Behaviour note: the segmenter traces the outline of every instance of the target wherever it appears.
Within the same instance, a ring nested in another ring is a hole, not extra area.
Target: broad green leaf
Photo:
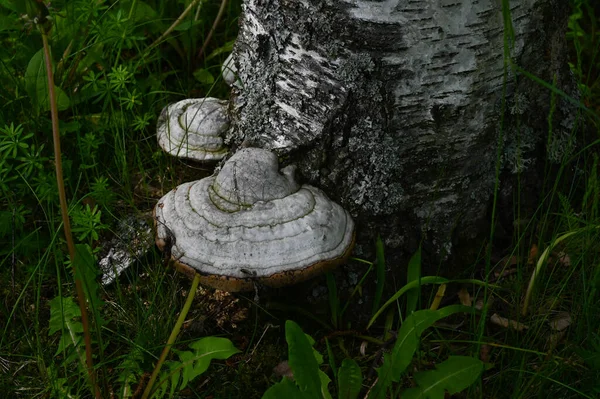
[[[159,383],[155,384],[153,393],[151,395],[152,398],[162,398],[166,396],[167,390],[169,393],[169,398],[174,397],[181,374],[180,363],[176,361],[165,361],[163,364],[163,370],[161,373],[161,378]]]
[[[369,392],[368,399],[385,399],[387,396],[387,392],[392,383],[392,362],[388,353],[384,354],[384,355],[384,361],[382,366],[376,370],[378,374],[378,378],[377,383],[373,386]]]
[[[385,275],[386,267],[383,241],[382,241],[380,236],[378,236],[376,242],[376,260],[375,265],[377,282],[371,315],[374,316],[379,307],[383,293],[385,282]]]
[[[81,313],[78,305],[71,297],[57,297],[50,301],[50,309],[51,313],[49,327],[49,336],[59,331],[62,332],[57,350],[54,356],[63,355],[67,364],[77,358],[82,368],[85,369],[86,365],[85,353],[82,347],[83,326],[79,319]],[[73,347],[74,351],[70,353],[66,351],[69,347]]]
[[[415,281],[419,281],[421,274],[421,247],[420,245],[415,254],[411,258],[408,265],[407,276],[407,283]],[[409,315],[416,310],[418,302],[420,295],[420,286],[416,289],[410,290],[407,294],[406,311],[406,315]]]
[[[95,319],[98,327],[103,324],[99,310],[104,303],[100,298],[99,293],[99,287],[98,277],[100,273],[97,266],[93,255],[89,246],[84,244],[76,244],[76,254],[73,263],[76,274],[76,278],[80,279],[82,282],[84,292],[91,311]]]
[[[193,351],[179,351],[172,348],[171,350],[178,355],[180,361],[174,361],[166,362],[167,369],[161,373],[160,380],[156,388],[157,395],[165,392],[168,385],[172,394],[185,388],[189,382],[193,380],[205,372],[208,368],[212,360],[217,359],[221,360],[226,359],[235,354],[240,352],[229,339],[218,337],[205,337],[191,343],[189,346]]]
[[[0,14],[0,32],[7,30],[9,30],[18,29],[17,18],[14,14],[12,15],[8,15]]]
[[[190,29],[195,26],[199,25],[203,23],[203,21],[201,20],[194,21],[193,19],[189,19],[177,25],[174,29],[176,31],[186,31]]]
[[[56,47],[60,46],[60,41],[63,40],[69,41],[78,35],[80,31],[81,27],[80,23],[73,22],[73,18],[68,17],[66,14],[58,13],[53,13],[52,17],[53,19],[53,28],[50,34],[51,36],[50,43],[54,43]],[[55,67],[53,64],[53,71]]]
[[[317,360],[317,365],[321,365],[323,362],[323,355],[318,351],[314,348],[312,348],[313,352],[313,357],[314,355],[316,362]],[[311,347],[314,346],[315,342],[313,338],[307,334],[306,333],[307,339],[308,339],[311,346]]]
[[[67,324],[73,322],[73,319],[81,316],[80,308],[71,297],[56,297],[49,302],[51,311],[48,335],[52,335],[57,332],[62,330]],[[78,324],[78,321],[74,322]]]
[[[430,284],[441,284],[448,283],[449,280],[441,277],[433,276],[422,277],[420,281],[413,281],[408,283],[404,286],[391,297],[373,316],[367,326],[367,330],[387,307],[393,303],[409,290],[414,289],[423,285]]]
[[[70,106],[70,100],[67,94],[59,87],[55,85],[54,88],[57,100],[57,107],[59,111],[67,110]],[[46,111],[50,110],[50,105],[49,100],[46,95],[41,102],[40,106],[42,110]],[[44,80],[43,92],[47,93],[47,84]]]
[[[484,368],[484,363],[474,357],[458,356],[451,356],[445,361],[437,365],[435,370],[426,371],[415,374],[414,378],[419,387],[405,390],[400,396],[404,399],[444,399],[446,390],[451,395],[463,391],[475,382],[480,376]]]
[[[43,50],[41,49],[33,55],[28,64],[25,74],[25,78],[26,90],[30,97],[34,106],[37,107],[43,111],[48,111],[50,107],[47,78],[46,74]],[[70,101],[67,95],[59,87],[54,86],[57,102],[58,110],[64,110],[70,107]]]
[[[25,13],[26,11],[25,7],[24,6],[24,2],[21,0],[0,0],[0,6],[2,6],[12,11],[19,13]]]
[[[215,82],[213,81],[215,80],[213,76],[208,70],[200,68],[195,71],[194,71],[193,75],[195,79],[201,83],[209,85]]]
[[[313,398],[321,398],[321,393],[320,380],[317,360],[313,354],[313,349],[309,340],[302,330],[295,322],[288,320],[286,323],[286,338],[288,345],[289,361],[289,365],[293,372],[296,384],[300,389],[300,391],[307,394]]]
[[[453,305],[437,310],[422,310],[414,312],[405,319],[398,333],[398,337],[393,348],[391,353],[384,355],[384,364],[377,371],[379,377],[377,383],[368,398],[384,398],[387,390],[392,382],[398,382],[405,370],[412,361],[413,356],[418,346],[419,340],[423,331],[433,325],[436,321],[458,312],[473,312],[473,308],[460,305]]]
[[[137,23],[141,21],[152,21],[157,15],[156,11],[152,7],[146,3],[139,0],[135,2],[135,7],[133,13],[131,17],[134,22]]]
[[[430,327],[436,322],[441,319],[460,312],[473,312],[473,308],[461,305],[452,305],[436,310],[423,310],[415,312],[407,317],[403,323],[398,333],[398,337],[391,354],[393,362],[393,370],[396,375],[395,381],[398,381],[400,376],[412,360],[412,358],[418,346],[418,341],[423,331]]]
[[[179,381],[181,373],[181,369],[178,366],[176,362],[172,362],[169,367],[172,371],[170,375],[170,397],[174,397],[175,393],[177,389],[177,385]]]
[[[37,91],[36,89],[38,80],[43,80],[44,84],[46,81],[46,77],[45,73],[43,49],[40,49],[33,55],[29,62],[24,76],[25,80],[25,84],[26,90],[32,100],[33,103],[38,104]]]
[[[136,342],[131,351],[125,355],[123,360],[116,368],[119,372],[117,379],[119,388],[118,390],[120,398],[129,398],[134,390],[132,387],[138,382],[144,371],[142,368],[141,364],[144,360],[144,354],[142,349],[139,345],[139,342]]]
[[[286,377],[283,377],[282,381],[272,386],[263,394],[262,399],[283,399],[281,398],[290,399],[310,399],[309,397],[299,391],[298,387],[294,383],[292,380]]]
[[[183,366],[183,381],[180,389],[184,389],[188,382],[205,372],[209,366],[212,359],[226,359],[235,354],[240,352],[229,339],[218,337],[206,337],[190,344],[189,347],[195,351],[192,352],[186,351],[179,356]]]
[[[362,386],[362,379],[363,381],[361,370],[357,363],[352,359],[346,358],[348,359],[344,359],[338,373],[338,399],[353,399],[357,398]]]
[[[329,394],[328,386],[331,381],[331,380],[327,374],[321,370],[318,370],[321,386],[321,394],[324,399],[332,399],[330,392]]]

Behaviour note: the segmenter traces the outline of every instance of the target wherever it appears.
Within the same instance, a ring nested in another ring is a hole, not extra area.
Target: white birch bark
[[[244,143],[277,151],[286,163],[297,163],[305,180],[321,188],[358,218],[358,232],[381,233],[389,245],[412,249],[424,233],[438,252],[449,251],[454,239],[469,238],[479,231],[475,226],[486,220],[494,185],[504,77],[504,28],[501,0],[399,0],[377,1],[353,0],[245,0],[234,55],[242,87],[233,91],[232,99],[233,126],[226,140],[235,146]],[[568,10],[564,0],[519,0],[510,2],[515,40],[510,49],[513,61],[532,73],[567,90],[569,81],[565,35]],[[533,82],[510,72],[506,90],[505,136],[519,135],[517,155],[533,157],[546,138],[550,93]],[[523,168],[515,158],[514,148],[503,155],[507,169]],[[571,110],[560,100],[555,119],[559,120]]]

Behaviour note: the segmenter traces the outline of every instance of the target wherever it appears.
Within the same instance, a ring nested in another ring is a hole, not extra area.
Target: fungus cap
[[[156,229],[156,243],[163,251],[167,242],[172,243],[171,252],[177,268],[189,275],[201,274],[203,283],[227,291],[252,291],[255,282],[274,287],[284,286],[308,279],[345,261],[350,254],[354,241],[354,223],[348,212],[328,198],[320,189],[307,185],[299,185],[295,182],[292,168],[285,168],[279,173],[276,155],[266,150],[245,147],[228,160],[218,174],[201,180],[180,185],[163,197],[155,207]]]
[[[157,136],[159,145],[168,153],[174,156],[202,161],[214,161],[222,159],[229,150],[224,146],[222,136],[229,127],[229,118],[227,112],[227,102],[214,98],[207,98],[187,99],[169,105],[163,109],[158,120]]]
[[[223,79],[228,86],[232,86],[236,84],[237,78],[237,69],[233,57],[233,53],[230,53],[226,59],[221,67],[221,71]]]

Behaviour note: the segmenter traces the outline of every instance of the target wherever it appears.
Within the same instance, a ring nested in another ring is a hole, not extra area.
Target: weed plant
[[[95,265],[104,238],[114,235],[116,222],[131,214],[142,214],[150,210],[159,196],[181,182],[207,173],[161,152],[155,144],[155,125],[162,106],[184,98],[209,96],[227,98],[229,90],[220,79],[220,67],[230,51],[236,35],[240,1],[216,2],[189,0],[53,1],[48,12],[34,1],[0,0],[0,282],[0,391],[3,397],[83,398],[93,396],[86,373],[79,308],[75,301],[74,277],[83,280],[93,323],[94,362],[99,390],[107,397],[140,397],[188,294],[189,282],[158,266],[163,263],[158,253],[152,252],[136,264],[137,269],[106,288],[98,287]],[[521,216],[519,198],[515,206],[515,232],[510,249],[496,247],[493,231],[480,263],[466,271],[483,269],[482,280],[449,281],[436,276],[421,276],[419,252],[407,265],[407,285],[399,287],[384,286],[386,265],[382,241],[376,243],[376,261],[356,260],[370,267],[344,297],[333,275],[328,275],[329,317],[310,314],[254,307],[254,323],[247,322],[237,330],[219,325],[207,315],[224,311],[222,299],[215,309],[197,302],[170,359],[157,379],[157,396],[192,395],[196,397],[268,397],[281,388],[296,392],[304,382],[313,394],[325,397],[392,396],[402,392],[419,397],[419,387],[432,386],[447,369],[475,365],[482,378],[461,377],[445,387],[470,398],[600,397],[600,319],[596,315],[600,299],[600,183],[597,148],[600,130],[600,39],[598,32],[600,9],[590,0],[573,0],[568,35],[572,48],[570,65],[580,90],[573,130],[566,135],[553,128],[553,109],[566,96],[549,82],[544,82],[522,70],[517,71],[553,91],[547,138],[548,160],[540,203],[532,215]],[[51,25],[49,39],[61,137],[64,178],[75,239],[81,271],[73,276],[62,227],[52,145],[49,95],[39,24],[45,17]],[[383,382],[374,380],[399,350],[398,339],[410,322],[436,314],[411,340],[411,352],[402,374]],[[369,325],[352,326],[348,316],[369,280],[376,280],[375,299],[364,312],[373,316]],[[225,332],[245,354],[241,360],[214,363],[208,371],[203,354],[207,346],[221,349],[220,360],[237,353],[230,341],[216,336],[198,340],[198,336]],[[288,352],[292,370],[298,373],[295,384],[272,375],[272,367]],[[506,161],[518,180],[528,162],[517,149],[512,160],[498,153],[498,173]],[[470,311],[442,320],[439,311],[460,308],[441,305],[453,292]],[[507,43],[511,42],[509,1],[502,0]],[[520,101],[506,99],[505,109],[518,116]],[[507,327],[490,323],[494,313],[505,318]],[[210,33],[223,3],[226,7],[214,32]],[[507,67],[516,69],[507,44]],[[291,344],[286,352],[283,335]],[[527,149],[530,143],[512,145]],[[204,372],[206,377],[189,382]]]
[[[3,367],[0,388],[4,397],[84,397],[90,392],[82,363],[80,314],[72,299],[74,293],[66,246],[62,235],[57,182],[54,172],[49,94],[40,25],[48,24],[55,92],[57,100],[64,178],[75,239],[85,246],[78,246],[91,266],[102,248],[100,242],[125,215],[146,213],[157,196],[180,182],[180,163],[164,155],[155,145],[155,125],[162,106],[184,98],[206,96],[227,97],[229,89],[220,81],[220,66],[231,49],[237,30],[240,1],[229,2],[210,42],[206,40],[219,10],[219,3],[194,1],[103,1],[89,0],[52,2],[49,9],[33,1],[0,1],[0,94],[3,105],[0,119],[0,249],[2,289],[0,352]],[[135,386],[143,391],[144,373],[152,370],[155,350],[165,343],[184,297],[168,271],[153,268],[161,261],[152,254],[140,264],[146,277],[132,280],[108,293],[92,292],[98,273],[94,267],[82,272],[94,325],[95,362],[101,391],[106,394],[119,387],[119,396],[130,397]],[[207,46],[202,56],[197,53],[204,42]]]

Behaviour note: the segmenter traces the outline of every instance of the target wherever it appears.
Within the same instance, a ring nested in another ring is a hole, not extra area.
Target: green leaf
[[[144,360],[144,354],[141,346],[139,346],[139,342],[135,342],[130,352],[126,354],[123,360],[115,369],[119,371],[117,379],[119,388],[118,390],[119,394],[118,397],[125,398],[131,397],[131,393],[135,390],[133,387],[137,383],[144,372],[141,364]]]
[[[400,376],[412,360],[412,358],[418,346],[418,341],[423,331],[430,327],[436,322],[441,319],[460,312],[473,312],[473,308],[461,305],[452,305],[436,310],[423,310],[415,312],[407,317],[403,323],[398,333],[398,337],[391,353],[394,374],[396,374],[395,381],[398,381]]]
[[[12,11],[19,13],[23,13],[25,12],[25,8],[23,3],[22,0],[16,1],[18,0],[0,0],[0,6],[4,7]],[[17,6],[20,4],[20,7]]]
[[[407,283],[415,281],[419,281],[421,274],[421,246],[419,246],[418,250],[411,258],[408,265],[407,276]],[[406,315],[409,315],[416,310],[418,302],[420,295],[420,286],[416,289],[410,290],[407,294],[406,311]]]
[[[170,385],[170,392],[174,393],[177,389],[181,390],[185,388],[189,382],[193,380],[205,372],[208,368],[212,360],[217,359],[221,360],[226,359],[235,354],[240,352],[229,339],[218,337],[205,337],[193,342],[188,346],[194,351],[182,351],[172,350],[179,358],[179,362],[174,361],[168,362],[168,370],[162,372],[159,384],[156,388],[157,392],[164,392],[167,385]]]
[[[34,106],[45,112],[50,109],[49,97],[43,50],[41,49],[33,55],[28,64],[25,74],[25,80],[26,90],[31,99]],[[57,102],[58,110],[64,110],[70,107],[70,101],[67,95],[59,87],[54,86]]]
[[[289,361],[289,365],[293,372],[296,384],[299,388],[301,392],[308,394],[311,398],[322,398],[321,391],[319,372],[317,360],[313,354],[313,349],[309,340],[300,327],[294,322],[289,319],[286,323],[286,338],[288,345]]]
[[[378,378],[376,383],[371,389],[368,398],[371,399],[385,399],[387,396],[387,392],[392,383],[392,363],[389,358],[389,354],[384,354],[384,362],[382,366],[376,370],[378,374]]]
[[[184,383],[181,387],[182,390],[187,383],[206,371],[213,359],[224,360],[235,354],[240,352],[229,339],[218,337],[205,337],[188,345],[194,352],[186,352],[186,357],[180,357],[181,362],[193,362],[193,368],[189,369],[184,369]],[[187,356],[188,354],[193,356]]]
[[[462,391],[474,383],[480,376],[484,368],[484,363],[474,357],[458,356],[451,356],[445,361],[437,365],[435,370],[426,371],[415,374],[414,378],[419,387],[405,390],[400,396],[404,399],[444,399],[446,390],[451,395]]]
[[[194,21],[193,19],[189,19],[177,25],[174,29],[176,31],[185,31],[189,30],[193,27],[202,24],[203,22],[202,20],[198,20]]]
[[[137,23],[141,21],[147,21],[151,22],[157,17],[157,13],[151,6],[144,2],[139,0],[135,2],[135,8],[131,17],[133,22]]]
[[[338,373],[338,395],[339,399],[353,399],[357,398],[362,386],[362,379],[363,381],[361,370],[357,363],[352,359],[344,359]]]
[[[12,15],[8,15],[0,14],[0,32],[7,30],[14,30],[18,29],[17,19],[16,16]]]
[[[332,349],[328,339],[326,338],[325,337],[326,349],[327,347],[328,361],[329,365],[333,373],[335,379],[336,377],[337,379],[337,367],[335,361],[335,357]]]
[[[195,79],[204,84],[210,85],[210,84],[214,83],[214,79],[215,80],[213,76],[208,70],[204,69],[196,69],[198,70],[194,71],[193,75]]]
[[[441,277],[433,276],[422,277],[420,281],[413,281],[408,283],[404,286],[391,297],[376,313],[371,319],[367,326],[367,330],[387,307],[393,303],[398,299],[405,293],[412,289],[428,284],[441,284],[448,283],[449,280]]]
[[[300,327],[292,321],[286,321],[286,339],[288,343],[289,351],[289,364],[295,378],[295,383],[290,379],[286,377],[266,391],[263,397],[268,399],[281,398],[292,399],[296,398],[307,399],[323,398],[324,399],[332,399],[327,387],[331,381],[328,375],[319,369],[318,366],[323,363],[323,357],[318,351],[313,348],[315,342],[313,338],[308,335],[303,333]]]
[[[323,362],[323,358],[322,354],[313,347],[315,343],[315,341],[310,335],[306,334],[305,335],[308,340],[311,347],[312,347],[313,355],[314,356],[317,363],[317,365],[321,365]]]
[[[63,327],[67,327],[70,323],[80,323],[77,321],[73,322],[73,319],[80,317],[81,315],[79,306],[75,303],[71,297],[56,297],[49,302],[51,314],[50,318],[48,335],[52,335],[57,332],[63,330]]]
[[[385,281],[385,272],[386,266],[385,262],[384,245],[382,241],[380,236],[378,236],[376,242],[376,259],[375,266],[377,277],[377,281],[376,288],[372,310],[371,315],[375,315],[376,312],[380,305],[381,300],[383,293]]]
[[[57,297],[50,301],[50,309],[51,313],[49,327],[49,335],[52,335],[59,331],[62,332],[57,350],[54,356],[63,355],[66,363],[70,362],[77,357],[83,370],[86,366],[86,360],[85,353],[82,347],[83,329],[82,323],[78,320],[81,315],[80,309],[77,303],[70,297]],[[74,352],[66,352],[69,347],[75,348]]]
[[[272,386],[263,394],[262,399],[279,399],[283,398],[288,399],[307,399],[308,397],[304,394],[300,392],[298,388],[290,378],[283,377],[282,381]]]
[[[322,398],[327,399],[332,399],[330,392],[329,394],[328,386],[331,381],[331,380],[327,374],[321,370],[318,370],[321,388],[321,394]]]
[[[96,265],[95,259],[89,246],[84,244],[76,244],[75,258],[73,261],[76,277],[81,280],[86,299],[98,326],[103,325],[99,311],[100,307],[104,304],[99,295],[99,291],[100,287],[98,281],[98,277],[100,272]]]
[[[412,361],[413,356],[418,346],[421,334],[426,329],[433,325],[436,321],[458,312],[473,312],[473,308],[461,305],[453,305],[437,310],[422,310],[414,312],[405,319],[398,333],[399,334],[391,353],[384,354],[384,364],[377,371],[379,378],[369,397],[370,398],[384,398],[387,390],[392,382],[398,382],[404,371]]]
[[[44,56],[43,51],[44,50],[40,49],[33,55],[29,62],[24,76],[25,80],[25,84],[26,90],[32,100],[32,102],[36,104],[38,103],[37,92],[37,84],[38,80],[43,80],[44,84],[46,82],[45,73],[44,60]]]

